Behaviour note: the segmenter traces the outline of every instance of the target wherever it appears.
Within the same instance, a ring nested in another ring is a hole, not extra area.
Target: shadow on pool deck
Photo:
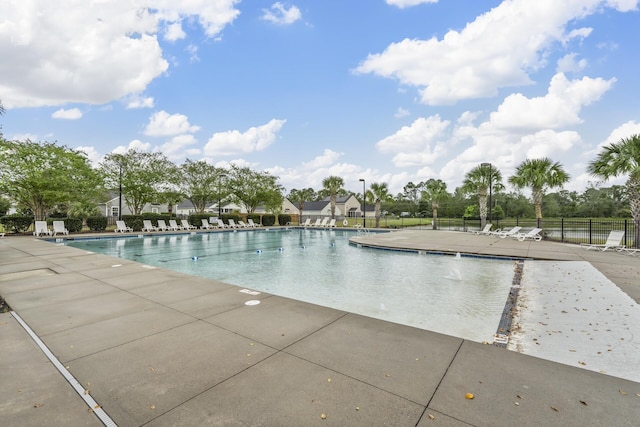
[[[640,412],[640,384],[456,338],[266,294],[251,295],[234,286],[33,239],[11,237],[0,240],[0,294],[119,426],[234,425],[292,426],[307,425],[365,426],[491,425],[636,425]],[[103,425],[8,312],[0,315],[3,384],[0,390],[0,417],[3,426],[48,425]],[[533,258],[588,261],[638,302],[640,267],[634,258],[616,253],[595,253],[575,246],[546,242],[525,242],[441,231],[407,231],[359,237],[359,243],[411,249]],[[244,305],[249,300],[260,300],[260,305]],[[475,399],[465,399],[465,393],[474,393]]]

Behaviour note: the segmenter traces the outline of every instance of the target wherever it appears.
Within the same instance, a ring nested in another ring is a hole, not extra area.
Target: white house
[[[129,208],[123,196],[122,203],[122,211],[120,214],[120,197],[118,193],[114,196],[112,195],[111,199],[103,203],[98,204],[98,206],[104,216],[117,218],[121,215],[132,215],[135,213]],[[159,213],[168,212],[168,204],[152,204],[148,203],[143,208],[141,212],[144,213]]]

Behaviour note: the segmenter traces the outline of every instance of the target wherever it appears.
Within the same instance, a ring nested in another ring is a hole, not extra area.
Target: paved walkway
[[[61,362],[114,423],[120,426],[200,426],[204,425],[313,426],[388,426],[602,425],[635,426],[640,416],[640,384],[494,347],[262,293],[255,296],[231,285],[28,238],[9,237],[0,240],[0,294]],[[11,313],[0,314],[1,359],[0,420],[1,426],[104,425],[40,350]],[[637,257],[585,251],[575,246],[546,242],[520,242],[457,232],[411,231],[359,237],[362,244],[436,251],[459,252],[589,262],[636,301],[640,299],[640,266]],[[260,305],[245,305],[248,300],[260,300]],[[474,393],[474,399],[465,399],[465,393]]]

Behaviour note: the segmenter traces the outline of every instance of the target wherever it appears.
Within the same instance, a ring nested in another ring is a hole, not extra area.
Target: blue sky
[[[105,154],[133,149],[162,152],[179,165],[187,158],[225,167],[232,163],[272,172],[287,189],[310,187],[320,190],[322,180],[331,175],[342,176],[349,191],[361,192],[360,177],[370,182],[386,182],[394,195],[408,182],[439,178],[453,191],[471,168],[488,161],[508,177],[523,159],[545,157],[562,163],[572,177],[565,189],[580,191],[595,183],[585,170],[602,146],[639,132],[640,0],[482,0],[296,0],[290,1],[220,0],[109,2],[98,0],[5,0],[0,3],[0,98],[7,112],[0,120],[5,138],[49,141],[84,150],[96,165]],[[604,185],[624,183],[623,176]]]

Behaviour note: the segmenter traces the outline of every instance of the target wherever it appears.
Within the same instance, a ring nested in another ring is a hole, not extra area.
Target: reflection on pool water
[[[298,229],[272,230],[166,235],[149,237],[66,241],[67,245],[182,272],[214,279],[235,285],[333,308],[477,341],[493,341],[514,276],[514,261],[437,255],[420,255],[416,253],[359,248],[349,244],[348,239],[355,234],[351,231]]]

